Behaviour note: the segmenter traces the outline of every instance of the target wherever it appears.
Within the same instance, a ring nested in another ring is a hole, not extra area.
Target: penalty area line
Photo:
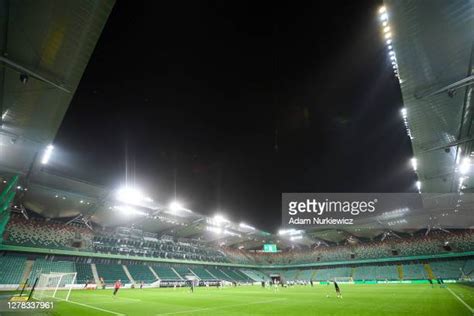
[[[233,307],[262,304],[286,300],[286,298],[279,298],[281,299],[276,299],[261,301],[250,303],[243,303],[227,305],[214,307],[196,309],[192,309],[174,312],[156,314],[157,316],[160,315],[171,315],[187,313],[191,313],[195,312],[212,310],[223,309]]]
[[[456,298],[467,308],[468,308],[471,313],[474,314],[474,309],[471,307],[462,299],[453,291],[450,288],[446,287],[447,290]]]
[[[97,307],[90,305],[82,303],[72,301],[59,298],[54,298],[59,300],[73,304],[74,304],[85,307],[101,311],[112,314],[120,316],[125,316],[125,314],[123,314],[108,310]]]

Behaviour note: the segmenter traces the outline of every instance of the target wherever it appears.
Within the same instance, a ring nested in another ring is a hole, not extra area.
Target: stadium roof
[[[470,158],[474,155],[472,125],[474,101],[472,97],[474,80],[474,3],[469,0],[441,1],[397,1],[387,0],[385,7],[387,12],[380,12],[381,28],[387,42],[387,54],[392,60],[395,73],[399,72],[399,79],[405,108],[401,111],[406,121],[407,132],[411,138],[415,159],[413,163],[419,178],[420,192],[458,192],[462,186],[464,191],[472,191],[474,183],[468,179],[470,172]]]

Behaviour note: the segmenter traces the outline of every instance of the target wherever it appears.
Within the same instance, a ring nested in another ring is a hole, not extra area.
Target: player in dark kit
[[[194,287],[195,285],[193,280],[191,280],[189,281],[190,291],[192,293],[194,293]]]
[[[342,298],[342,293],[341,295],[340,289],[336,281],[334,281],[334,284],[336,292],[338,298]]]

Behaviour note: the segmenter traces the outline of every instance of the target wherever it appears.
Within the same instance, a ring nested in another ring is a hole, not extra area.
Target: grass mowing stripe
[[[74,304],[86,307],[97,310],[112,314],[120,316],[125,316],[125,314],[123,314],[108,310],[93,306],[86,304],[81,303],[72,301],[59,298],[56,298],[56,299],[73,304]]]
[[[209,310],[223,309],[233,307],[261,304],[269,303],[279,301],[286,300],[286,298],[281,298],[279,299],[275,299],[250,303],[244,303],[227,305],[214,307],[195,309],[187,310],[183,311],[173,312],[157,314],[155,315],[173,315],[177,314],[190,313]]]
[[[455,293],[449,288],[447,287],[446,289],[456,298],[465,306],[470,310],[470,312],[474,314],[474,309],[472,308],[462,299]]]

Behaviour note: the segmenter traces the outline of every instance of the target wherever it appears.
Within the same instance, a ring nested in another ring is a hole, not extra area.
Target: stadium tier
[[[125,272],[123,265],[119,264],[95,264],[95,266],[97,270],[97,274],[99,278],[103,278],[104,282],[107,284],[111,284],[117,281],[117,280],[121,280],[121,282],[125,284],[127,283],[131,283],[131,282]]]
[[[133,279],[136,283],[140,283],[142,281],[145,283],[151,283],[156,281],[156,278],[151,271],[149,267],[149,266],[141,264],[138,264],[134,265],[127,265],[128,270],[131,275]]]
[[[57,273],[72,273],[76,272],[74,262],[66,261],[56,261],[40,259],[36,259],[34,263],[31,270],[28,283],[33,284],[38,277],[42,274]]]
[[[324,281],[333,280],[336,278],[341,278],[352,277],[352,268],[347,267],[335,267],[337,268],[325,269],[317,269],[314,279],[318,281]]]
[[[398,280],[400,279],[398,271],[396,265],[385,265],[381,266],[375,265],[371,265],[365,266],[356,267],[352,276],[353,280]]]
[[[427,272],[422,264],[405,264],[402,266],[403,272],[403,279],[407,280],[414,279],[427,279],[428,277]]]
[[[200,280],[215,280],[216,278],[208,272],[205,268],[197,266],[196,267],[192,267],[191,270]]]
[[[0,286],[3,285],[19,284],[21,280],[26,260],[25,257],[1,256],[0,259]]]
[[[4,235],[4,244],[17,246],[65,250],[77,250],[86,252],[168,259],[186,261],[216,262],[253,265],[266,264],[310,264],[316,262],[332,262],[371,259],[413,257],[423,255],[461,253],[474,249],[474,234],[468,230],[450,233],[440,231],[434,232],[427,236],[423,234],[398,238],[394,238],[376,242],[364,242],[353,245],[339,246],[321,246],[315,249],[301,250],[292,250],[276,253],[258,253],[226,247],[219,247],[211,248],[205,245],[197,243],[191,240],[185,241],[173,240],[173,238],[159,239],[155,236],[151,237],[143,232],[132,234],[126,234],[102,230],[97,234],[82,225],[76,223],[67,225],[59,222],[35,218],[28,220],[17,214],[12,214]]]
[[[94,278],[92,270],[91,264],[83,263],[75,263],[75,266],[77,274],[77,283],[82,284],[90,282],[94,282]]]
[[[152,268],[161,280],[180,280],[182,279],[180,275],[172,268],[167,266],[153,265]]]

